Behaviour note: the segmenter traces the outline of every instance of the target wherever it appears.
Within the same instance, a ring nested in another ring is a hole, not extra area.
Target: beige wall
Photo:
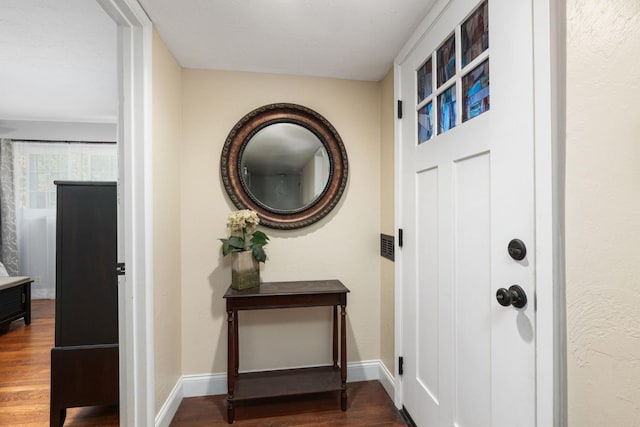
[[[380,232],[389,235],[395,235],[394,222],[394,124],[395,120],[394,116],[395,110],[394,105],[394,73],[392,68],[381,82],[381,92],[380,103],[381,107],[380,124]],[[380,358],[390,373],[394,375],[394,351],[395,347],[394,336],[394,262],[381,257],[380,311]]]
[[[222,147],[229,131],[240,118],[257,107],[274,102],[291,102],[308,106],[326,117],[341,135],[349,157],[349,181],[341,202],[328,217],[310,227],[295,231],[264,230],[273,238],[266,248],[268,259],[261,272],[263,281],[338,278],[351,290],[348,299],[348,358],[352,361],[380,359],[380,259],[379,255],[380,203],[380,83],[221,71],[183,70],[183,122],[181,195],[179,202],[182,208],[182,318],[183,374],[221,373],[226,371],[226,325],[223,295],[230,282],[230,260],[222,258],[218,238],[225,237],[226,216],[233,208],[221,184],[219,162]],[[272,368],[330,362],[330,308],[241,312],[240,369]]]
[[[636,0],[567,0],[567,118],[566,247],[569,426],[574,427],[624,427],[638,425],[640,418],[640,244],[640,77],[640,3]]]
[[[181,375],[181,287],[180,204],[180,166],[182,131],[182,102],[181,69],[176,62],[155,30],[153,35],[152,138],[153,208],[153,233],[154,323],[155,387],[156,411],[162,406]]]

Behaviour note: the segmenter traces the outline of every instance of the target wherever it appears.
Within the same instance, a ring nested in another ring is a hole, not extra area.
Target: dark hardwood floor
[[[54,342],[54,314],[55,304],[53,300],[33,300],[32,305],[32,324],[26,327],[22,320],[12,322],[8,328],[0,329],[0,426],[25,427],[41,427],[49,425],[50,352]],[[119,426],[117,407],[88,407],[68,409],[65,427],[78,426]]]
[[[54,302],[50,300],[34,300],[32,306],[32,324],[26,327],[22,320],[12,322],[8,328],[0,329],[0,426],[25,427],[41,427],[49,425],[50,354],[54,341]],[[376,381],[348,383],[349,401],[348,411],[342,412],[339,408],[339,396],[335,393],[283,400],[270,400],[252,404],[237,405],[235,426],[269,426],[273,427],[308,426],[401,426],[405,424],[381,385]],[[226,417],[225,395],[183,399],[171,427],[226,426]],[[83,426],[118,426],[118,412],[116,407],[69,408],[64,427]]]
[[[234,425],[257,427],[261,426],[280,427],[298,426],[302,427],[321,426],[336,426],[352,427],[377,426],[381,427],[404,426],[404,422],[380,383],[376,381],[348,383],[348,393],[349,397],[348,410],[344,412],[340,410],[340,401],[338,392],[319,395],[286,399],[271,399],[257,403],[236,405],[236,420]],[[226,405],[225,396],[210,396],[183,399],[171,425],[173,427],[220,426],[226,426]]]

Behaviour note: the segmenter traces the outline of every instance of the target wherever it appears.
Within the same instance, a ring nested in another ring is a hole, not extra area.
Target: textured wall
[[[182,121],[182,103],[181,70],[158,34],[154,30],[153,41],[153,94],[152,117],[153,221],[154,335],[156,413],[160,409],[181,375],[181,299],[180,207],[178,202],[180,191],[180,169]]]
[[[640,41],[640,2],[636,0],[567,0],[567,127],[566,238],[568,373],[568,396],[569,426],[574,427],[627,427],[640,425],[640,244]]]
[[[380,259],[378,249],[380,222],[379,158],[380,154],[380,87],[377,83],[250,73],[209,71],[185,69],[183,73],[183,95],[182,188],[180,201],[182,208],[182,320],[183,374],[221,373],[226,371],[226,313],[222,297],[230,282],[230,261],[222,257],[218,239],[226,235],[226,216],[234,209],[221,183],[219,163],[223,144],[230,130],[240,118],[257,107],[274,102],[291,102],[308,106],[326,117],[341,135],[349,158],[349,181],[340,203],[328,217],[307,228],[291,231],[264,230],[273,238],[266,248],[268,259],[260,270],[263,281],[336,278],[341,280],[350,290],[347,314],[348,356],[351,361],[380,359]],[[260,369],[324,363],[331,360],[330,343],[330,308],[240,312],[240,369]]]

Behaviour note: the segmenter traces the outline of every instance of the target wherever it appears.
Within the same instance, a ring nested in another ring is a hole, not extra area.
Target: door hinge
[[[399,375],[403,375],[403,364],[404,360],[402,356],[398,358],[398,371]]]
[[[403,229],[398,229],[398,245],[401,249],[403,246]]]
[[[403,106],[402,100],[398,100],[397,103],[397,117],[398,119],[402,119],[403,117],[403,110],[402,106]]]
[[[126,273],[126,268],[125,263],[117,263],[116,267],[116,271],[117,275],[125,275]]]

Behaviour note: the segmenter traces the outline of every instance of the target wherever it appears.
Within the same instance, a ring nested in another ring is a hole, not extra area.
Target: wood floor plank
[[[9,327],[0,331],[0,426],[23,427],[45,427],[49,425],[50,371],[50,352],[54,342],[54,300],[35,300],[32,304],[32,324],[26,327],[21,320],[12,322]],[[404,425],[401,417],[379,382],[348,383],[349,407],[346,412],[341,412],[338,392],[304,397],[274,399],[237,405],[235,425],[251,427],[287,427],[291,426],[304,427],[342,426],[349,427],[388,427]],[[173,427],[227,426],[225,395],[184,399],[171,423]],[[100,426],[110,427],[119,425],[117,407],[69,408],[64,427],[77,427]]]
[[[7,328],[0,329],[0,426],[25,427],[40,427],[49,426],[50,375],[50,356],[54,341],[54,322],[55,302],[51,300],[33,300],[32,305],[32,323],[26,326],[22,320],[13,321]],[[117,407],[112,407],[69,408],[64,427],[97,426],[119,426]]]
[[[268,399],[250,403],[236,404],[236,421],[233,425],[251,427],[287,427],[291,426],[308,427],[314,426],[351,427],[380,427],[405,426],[403,420],[380,383],[376,381],[348,383],[349,404],[346,412],[341,411],[339,393],[329,393],[291,398]],[[170,427],[226,426],[226,396],[208,396],[206,397],[186,398],[182,402],[172,422]]]

